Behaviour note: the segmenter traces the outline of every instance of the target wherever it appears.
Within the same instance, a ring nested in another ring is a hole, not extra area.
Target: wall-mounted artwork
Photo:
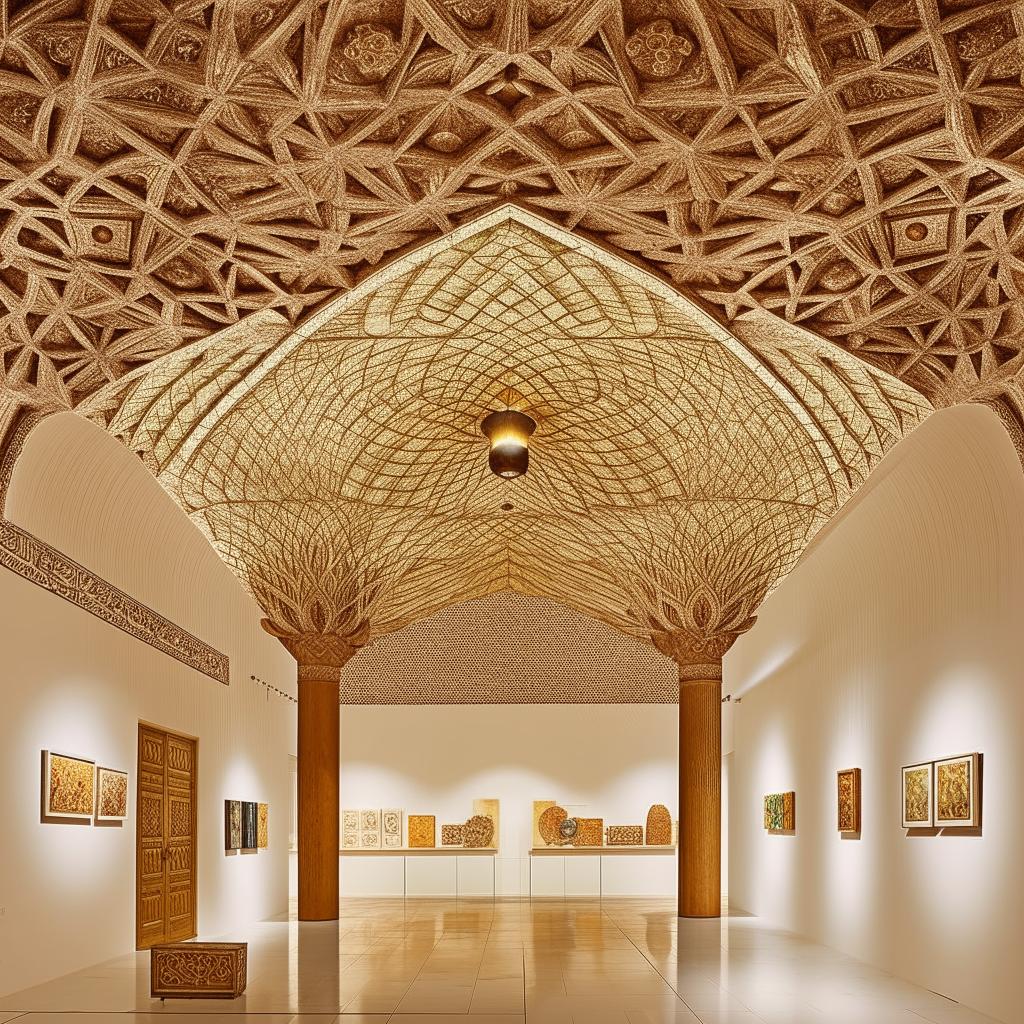
[[[428,815],[410,814],[407,820],[408,848],[432,848],[436,847],[435,822],[435,815]]]
[[[838,832],[846,834],[860,833],[861,828],[861,769],[857,768],[844,769],[837,773],[837,812]]]
[[[96,821],[122,821],[128,817],[128,773],[104,767],[96,767]]]
[[[603,847],[604,833],[604,819],[598,818],[577,817],[576,822],[576,829],[572,839],[572,846],[577,847]]]
[[[266,849],[269,845],[269,805],[266,803],[258,803],[257,845],[259,849]]]
[[[938,828],[976,828],[980,826],[980,757],[977,752],[936,761],[934,767],[935,811],[934,826]]]
[[[258,848],[258,812],[256,802],[243,801],[241,813],[242,817],[242,843],[241,848],[245,850],[254,850]]]
[[[53,817],[87,819],[92,818],[95,806],[95,762],[80,758],[43,750],[43,813],[45,817]]]
[[[646,845],[655,846],[672,846],[672,818],[666,806],[659,804],[654,804],[648,811],[645,834]]]
[[[242,819],[241,802],[237,800],[225,800],[225,850],[237,850],[241,848],[242,842]]]
[[[770,832],[790,832],[795,830],[795,792],[789,790],[788,792],[769,794],[764,797],[764,828]]]
[[[902,767],[902,828],[929,828],[933,826],[933,762],[927,762]]]
[[[342,849],[359,849],[359,810],[342,810]]]
[[[607,845],[612,846],[642,846],[644,842],[644,830],[642,825],[609,825],[606,831]]]
[[[381,811],[381,828],[382,840],[384,848],[402,848],[402,831],[403,813],[401,809],[390,808]]]
[[[444,847],[461,847],[463,844],[463,832],[464,826],[460,824],[443,824],[441,827],[441,845]]]

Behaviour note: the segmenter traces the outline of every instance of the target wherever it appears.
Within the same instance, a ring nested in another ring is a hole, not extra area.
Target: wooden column
[[[721,908],[721,677],[719,668],[718,678],[689,678],[687,667],[680,668],[679,729],[679,837],[678,860],[678,913],[680,917],[719,917]],[[713,675],[713,666],[701,666],[701,675]]]
[[[298,727],[298,916],[300,921],[336,920],[339,916],[339,860],[340,838],[339,782],[340,754],[340,720],[339,697],[340,668],[328,666],[306,666],[299,664]]]

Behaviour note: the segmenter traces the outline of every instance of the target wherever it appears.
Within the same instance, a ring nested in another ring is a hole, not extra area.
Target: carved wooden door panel
[[[196,934],[195,910],[196,902],[195,841],[196,741],[139,724],[137,824],[137,948],[143,949],[159,943],[190,938]]]

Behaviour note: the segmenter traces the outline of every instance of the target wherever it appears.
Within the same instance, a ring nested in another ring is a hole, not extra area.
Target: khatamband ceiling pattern
[[[928,413],[929,407],[913,390],[797,329],[754,315],[735,337],[660,281],[514,208],[505,208],[418,251],[339,299],[291,334],[271,313],[251,330],[231,328],[108,387],[86,408],[143,458],[250,588],[279,634],[290,637],[324,634],[349,638],[353,648],[453,603],[507,589],[560,601],[634,636],[699,646],[724,642],[748,627],[758,604],[886,449]],[[479,422],[488,411],[509,403],[537,420],[531,472],[511,483],[489,474]]]
[[[1013,3],[829,0],[501,0],[10,0],[4,7],[0,64],[0,347],[5,421],[22,408],[70,408],[127,371],[261,310],[278,310],[294,324],[396,254],[510,200],[656,268],[727,323],[745,309],[764,309],[815,332],[908,382],[937,407],[974,399],[994,403],[1021,448],[1021,208],[1024,99],[1020,9]]]

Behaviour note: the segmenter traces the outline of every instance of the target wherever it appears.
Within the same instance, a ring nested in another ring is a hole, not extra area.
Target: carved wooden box
[[[156,998],[237,998],[245,991],[247,979],[247,943],[201,942],[187,942],[154,946],[151,951],[151,997]]]

